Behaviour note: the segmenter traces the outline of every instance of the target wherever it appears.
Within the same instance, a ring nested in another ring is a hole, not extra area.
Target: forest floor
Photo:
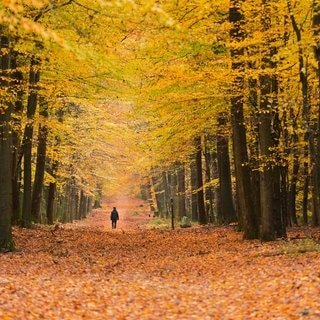
[[[116,319],[201,319],[320,319],[320,248],[317,230],[298,228],[290,230],[289,239],[265,243],[258,241],[242,241],[242,233],[237,233],[232,227],[194,226],[190,228],[172,230],[146,227],[154,218],[150,217],[147,207],[137,200],[119,199],[117,201],[103,204],[102,208],[93,210],[87,219],[60,227],[55,232],[52,227],[41,226],[30,229],[14,228],[14,236],[18,252],[0,255],[0,319],[57,319]],[[118,228],[112,230],[109,215],[113,205],[117,205],[120,217]]]

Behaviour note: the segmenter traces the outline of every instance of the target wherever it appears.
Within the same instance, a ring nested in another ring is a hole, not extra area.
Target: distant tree
[[[205,190],[205,203],[208,220],[211,224],[215,222],[215,208],[217,205],[217,201],[214,206],[214,203],[217,188],[213,185],[213,181],[218,172],[216,168],[217,164],[217,158],[216,153],[214,150],[214,137],[211,135],[204,135],[204,150],[205,172],[204,178]]]
[[[191,203],[191,215],[192,221],[198,221],[198,215],[197,196],[197,171],[195,159],[192,159],[190,163],[190,181]]]
[[[36,167],[34,177],[34,181],[32,191],[32,198],[31,209],[32,215],[37,222],[41,222],[41,207],[42,197],[44,186],[44,179],[46,163],[47,142],[48,134],[48,127],[46,123],[48,116],[47,103],[42,99],[40,99],[41,103],[40,104],[40,109],[39,113],[43,120],[43,125],[41,122],[38,126],[38,141],[37,148]]]
[[[195,142],[196,152],[196,161],[197,183],[197,193],[198,215],[198,220],[201,225],[203,225],[207,224],[207,216],[205,210],[203,183],[203,177],[202,156],[202,148],[201,137],[197,137],[194,141]]]
[[[177,188],[178,198],[178,202],[177,219],[181,219],[182,217],[186,215],[186,191],[185,176],[185,172],[184,165],[182,164],[177,164]]]

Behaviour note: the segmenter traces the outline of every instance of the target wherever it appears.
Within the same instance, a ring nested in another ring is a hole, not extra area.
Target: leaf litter
[[[147,222],[152,219],[141,202],[126,199],[117,201],[120,217],[117,230],[112,230],[109,218],[109,208],[114,204],[108,203],[106,208],[93,210],[87,219],[58,227],[38,226],[32,229],[14,228],[14,236],[19,252],[0,255],[1,272],[0,281],[0,319],[22,319],[187,319],[320,319],[320,247],[318,239],[302,237],[311,230],[299,228],[290,230],[289,239],[265,243],[258,241],[243,241],[241,233],[235,231],[233,227],[195,226],[185,229],[147,229]]]

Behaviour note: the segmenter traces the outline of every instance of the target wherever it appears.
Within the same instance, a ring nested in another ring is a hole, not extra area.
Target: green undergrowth
[[[170,218],[166,219],[165,218],[155,217],[148,222],[147,228],[150,229],[171,229],[172,227],[172,222]],[[174,223],[174,227],[176,228],[180,228],[181,220],[175,220]],[[198,223],[191,222],[191,225],[195,225]]]
[[[167,229],[171,228],[171,221],[170,219],[154,218],[149,221],[147,227],[149,229]]]
[[[305,239],[299,239],[292,241],[290,241],[286,243],[281,246],[281,254],[284,254],[295,255],[310,252],[320,252],[320,243],[314,240],[314,239],[307,238]]]

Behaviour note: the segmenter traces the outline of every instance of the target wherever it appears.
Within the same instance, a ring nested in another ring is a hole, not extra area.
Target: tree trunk
[[[179,164],[178,168],[177,169],[177,184],[178,200],[178,204],[177,217],[175,217],[179,220],[181,220],[182,217],[186,215],[186,198],[185,194],[186,190],[185,185],[185,170],[182,164]]]
[[[29,84],[30,90],[28,98],[27,107],[27,117],[28,121],[26,125],[24,134],[23,143],[24,170],[24,178],[23,183],[24,189],[23,196],[22,223],[23,227],[30,227],[32,220],[31,203],[32,181],[32,146],[33,130],[34,126],[33,121],[36,109],[37,103],[37,84],[39,81],[39,61],[33,57],[31,60],[29,78]]]
[[[287,223],[291,225],[296,225],[298,224],[297,220],[296,207],[296,201],[297,187],[298,177],[300,165],[300,161],[301,161],[298,153],[297,148],[294,148],[293,153],[293,164],[292,168],[290,184],[288,193],[288,219]],[[293,142],[296,144],[298,141],[298,136],[294,132],[293,137]]]
[[[0,119],[0,197],[0,252],[7,251],[14,251],[14,244],[12,234],[11,220],[12,210],[12,181],[11,177],[12,169],[12,141],[10,124],[12,113],[12,105],[7,101],[11,101],[4,95],[0,97],[1,106]],[[3,88],[8,86],[8,79],[10,76],[10,55],[9,46],[10,42],[9,37],[2,35],[0,39],[0,59],[1,67],[0,84]]]
[[[317,227],[315,226],[319,226],[320,219],[319,216],[320,212],[319,193],[319,172],[318,168],[319,162],[317,157],[315,144],[314,133],[311,133],[309,138],[310,150],[310,163],[311,161],[310,171],[312,187],[312,226]]]
[[[96,190],[97,190],[95,194],[95,197],[93,207],[94,209],[101,208],[102,208],[101,203],[103,188],[103,183],[101,182],[97,182],[96,186]]]
[[[195,161],[191,161],[190,166],[190,174],[191,194],[191,217],[192,221],[198,221],[198,215],[197,196],[197,191],[196,193],[197,187],[197,172],[196,163]]]
[[[66,212],[67,222],[71,222],[75,219],[80,220],[84,218],[85,218],[84,213],[86,211],[82,210],[84,209],[83,203],[84,199],[85,196],[83,190],[79,191],[79,190],[74,179],[71,184],[69,189],[70,195],[70,200],[68,205],[70,209]]]
[[[162,175],[163,190],[164,196],[164,208],[163,217],[167,218],[169,217],[170,205],[170,188],[168,184],[168,179],[167,174],[168,174],[167,172],[163,172]]]
[[[248,146],[251,156],[250,161],[251,170],[250,174],[251,178],[251,189],[252,193],[253,209],[256,214],[257,224],[260,225],[261,218],[260,213],[260,184],[259,161],[259,145],[258,141],[259,131],[259,120],[257,116],[258,112],[259,105],[258,98],[258,80],[250,76],[248,80],[249,92],[249,97],[248,102],[251,109],[250,118],[251,123],[250,125],[252,129],[250,133],[254,138],[252,142]],[[258,69],[253,61],[252,63],[249,63],[249,67],[254,70]],[[253,50],[252,54],[257,54],[256,50]]]
[[[303,217],[307,217],[308,215],[308,206],[309,200],[308,202],[309,186],[309,180],[310,182],[309,172],[308,168],[309,168],[308,162],[304,161],[303,174],[304,179],[303,186],[303,192],[302,207],[302,211]],[[308,149],[308,147],[305,147],[305,151],[304,157],[306,157],[308,156],[308,152],[306,149]]]
[[[320,222],[320,214],[319,185],[319,175],[320,177],[319,168],[319,162],[320,141],[316,141],[316,132],[318,131],[317,137],[319,137],[320,125],[320,96],[319,92],[320,86],[320,0],[314,0],[314,7],[313,24],[314,36],[316,44],[315,47],[315,57],[317,61],[318,88],[318,113],[319,115],[315,127],[309,126],[309,140],[310,152],[311,170],[312,196],[313,211],[312,212],[312,222],[313,226],[319,226]],[[301,70],[301,74],[303,73]],[[315,144],[318,143],[318,145]]]
[[[23,109],[23,104],[22,100],[25,93],[23,89],[23,74],[18,68],[17,63],[17,59],[18,53],[15,52],[13,55],[12,64],[14,84],[14,88],[13,89],[16,95],[16,98],[12,120],[13,125],[12,126],[12,176],[12,218],[11,220],[13,225],[17,225],[20,223],[21,215],[21,203],[20,199],[21,179],[21,141],[22,129],[21,120]]]
[[[202,160],[202,159],[201,137],[196,138],[195,140],[195,144],[197,148],[196,157],[197,182],[197,199],[199,218],[199,224],[203,225],[208,223],[207,222],[207,218],[205,210],[204,196],[203,185],[203,179]]]
[[[274,231],[273,208],[273,174],[272,170],[270,149],[272,145],[272,138],[270,133],[271,125],[271,110],[267,110],[269,105],[269,101],[267,97],[271,90],[270,81],[267,74],[260,77],[262,99],[260,103],[261,108],[259,132],[260,152],[261,159],[260,170],[261,170],[260,177],[260,193],[261,209],[261,239],[264,241],[274,240],[275,236]]]
[[[165,204],[164,203],[163,190],[163,186],[162,175],[160,176],[155,176],[151,177],[151,179],[153,186],[155,197],[157,210],[155,213],[156,216],[160,215],[163,213]],[[153,174],[155,175],[157,174],[157,170],[154,170],[155,173]]]
[[[232,68],[235,75],[232,85],[231,107],[233,139],[233,149],[235,169],[236,187],[236,196],[237,206],[239,213],[240,222],[244,231],[243,239],[255,239],[259,237],[259,228],[253,206],[251,189],[250,170],[248,160],[246,134],[243,106],[244,82],[244,50],[241,44],[245,37],[245,33],[243,27],[244,21],[244,17],[242,13],[242,0],[231,0],[230,4],[229,19],[231,24],[230,35],[235,47],[231,48]]]
[[[46,161],[46,155],[48,128],[46,125],[39,124],[38,137],[37,155],[36,162],[35,176],[33,188],[32,199],[32,204],[31,211],[33,216],[37,222],[41,222],[41,213],[40,211],[41,207],[43,186],[45,169]],[[49,116],[46,109],[47,107],[43,105],[41,110],[39,114],[46,118]]]
[[[214,202],[215,188],[212,184],[213,177],[214,173],[214,167],[216,167],[216,154],[212,151],[213,147],[213,142],[214,140],[212,136],[208,135],[205,138],[204,146],[205,170],[205,196],[206,210],[209,223],[214,223],[215,221]]]
[[[260,168],[261,175],[260,182],[261,210],[261,240],[268,241],[274,240],[276,236],[285,236],[285,227],[282,216],[281,207],[280,184],[280,176],[279,161],[276,150],[278,149],[280,130],[280,126],[278,117],[277,94],[277,80],[274,72],[268,71],[276,68],[275,64],[271,59],[277,52],[273,44],[273,40],[268,34],[271,27],[270,1],[262,0],[263,7],[262,20],[263,31],[266,33],[264,46],[265,50],[262,60],[261,72],[259,77],[261,97],[260,98],[260,118],[259,132],[260,154],[261,163]]]
[[[221,214],[222,214],[220,223],[227,223],[234,222],[237,220],[235,211],[233,203],[232,190],[231,178],[230,163],[229,153],[228,138],[227,134],[228,130],[226,127],[227,123],[227,115],[224,113],[219,113],[218,119],[219,131],[217,137],[217,152],[218,166],[220,198]]]
[[[170,207],[171,221],[174,222],[178,205],[177,188],[177,176],[176,171],[172,170],[170,171],[169,171],[167,175],[169,188],[170,188],[170,203],[169,205]]]
[[[56,192],[56,183],[54,182],[50,182],[49,185],[48,189],[47,206],[46,214],[47,218],[47,222],[50,226],[51,225],[54,223],[54,208]]]
[[[303,45],[301,44],[302,38],[301,30],[296,21],[293,13],[291,1],[287,0],[287,4],[293,29],[296,35],[298,46],[298,55],[301,89],[302,99],[303,103],[302,108],[302,115],[303,125],[306,129],[304,136],[305,143],[309,143],[310,161],[310,179],[306,177],[304,178],[311,182],[312,190],[312,221],[313,225],[318,226],[319,224],[320,206],[319,197],[319,165],[317,148],[316,144],[315,133],[319,128],[319,124],[316,124],[318,128],[314,128],[310,123],[310,113],[309,92],[307,70],[307,66],[305,62]],[[318,37],[319,33],[320,19],[319,2],[314,0],[314,5],[313,28],[316,41],[315,56],[320,67],[320,58],[319,54],[320,43]],[[307,217],[305,213],[306,211],[306,207],[304,210],[304,218]],[[319,74],[319,66],[318,68],[318,76]],[[308,190],[306,187],[305,192]],[[307,195],[305,195],[306,199]]]
[[[86,204],[87,206],[87,198],[83,190],[81,190],[80,193],[80,209],[79,207],[80,213],[80,217],[81,219],[85,219],[86,217],[87,209]],[[72,217],[70,223],[73,220]]]

